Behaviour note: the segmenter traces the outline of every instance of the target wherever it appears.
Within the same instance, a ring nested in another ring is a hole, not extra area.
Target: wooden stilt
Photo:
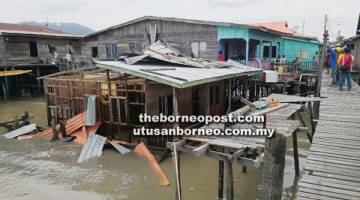
[[[233,200],[234,198],[234,193],[233,182],[233,178],[232,161],[230,159],[226,159],[225,161],[226,175],[226,180],[227,184],[226,191],[226,199],[229,200]]]
[[[9,81],[7,76],[4,77],[5,92],[6,96],[5,94],[5,100],[6,98],[9,94]],[[7,67],[6,68],[5,66],[4,71],[7,71]]]
[[[177,92],[175,87],[173,87],[173,110],[174,116],[178,116],[179,115],[178,110],[178,103]],[[174,128],[179,127],[179,124],[178,123],[174,123]]]
[[[309,116],[310,114],[309,120],[310,118],[311,132],[311,138],[313,138],[315,130],[315,125],[313,119],[314,119],[313,114],[313,107],[311,102],[308,102]]]
[[[41,80],[39,79],[37,79],[37,93],[39,97],[41,93]],[[39,78],[41,76],[40,73],[40,67],[38,66],[36,66],[36,78]]]
[[[228,200],[232,200],[234,199],[234,195],[233,178],[233,173],[232,164],[232,160],[228,158],[227,157],[224,161],[225,170],[226,184],[226,199]],[[225,149],[225,153],[229,153],[229,150]]]
[[[299,112],[297,110],[296,114],[301,122],[303,126],[306,126],[306,124],[303,118]],[[309,131],[310,130],[306,131],[306,133],[310,143],[312,143],[312,138]]]
[[[274,133],[274,137],[265,139],[265,148],[263,166],[263,171],[262,186],[263,184],[262,199],[265,200],[280,200],[282,195],[282,191],[284,172],[285,164],[286,142],[286,138],[283,134]]]
[[[224,191],[224,162],[223,160],[219,160],[218,177],[218,198],[219,200],[223,199]],[[223,152],[223,150],[220,151]]]
[[[298,149],[297,138],[297,134],[296,132],[292,134],[293,142],[293,147],[294,159],[295,175],[298,176],[300,175],[299,170],[299,164]]]
[[[181,184],[180,167],[180,151],[177,151],[176,144],[174,144],[174,155],[175,165],[176,185],[175,198],[176,200],[180,200],[182,199],[181,188]]]

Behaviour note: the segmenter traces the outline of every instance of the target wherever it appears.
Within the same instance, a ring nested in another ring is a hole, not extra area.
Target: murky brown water
[[[125,199],[134,200],[167,200],[174,199],[174,186],[162,187],[158,185],[157,179],[149,168],[146,162],[133,154],[121,155],[111,149],[105,149],[102,157],[93,159],[80,164],[76,162],[81,150],[81,146],[70,144],[52,144],[43,139],[37,139],[22,141],[8,140],[0,136],[0,200],[77,200],[81,199],[92,200],[100,200],[104,199],[111,200]],[[197,158],[187,155],[181,155],[181,169],[183,196],[183,200],[204,199],[216,199],[217,193],[217,161],[207,158]],[[0,101],[0,122],[11,120],[16,114],[20,114],[27,110],[34,116],[33,121],[42,126],[46,126],[45,104],[42,98],[29,98],[27,99],[16,99],[5,101]],[[259,199],[261,187],[261,170],[248,167],[247,174],[242,173],[240,166],[234,164],[234,175],[235,199],[249,200]],[[294,171],[292,154],[289,140],[289,151],[286,160],[284,187],[284,199],[292,199],[292,195],[296,189],[294,185]],[[169,177],[171,183],[174,183],[174,174],[171,158],[160,164]],[[300,147],[308,147],[307,143],[303,136],[299,139]],[[0,128],[0,133],[6,133],[5,129]],[[300,165],[304,164],[304,159],[300,159]],[[299,154],[306,151],[301,148]]]

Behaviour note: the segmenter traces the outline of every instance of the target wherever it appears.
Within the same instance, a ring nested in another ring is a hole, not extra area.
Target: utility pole
[[[328,36],[329,36],[327,28],[328,17],[325,14],[324,30],[323,39],[323,44],[321,52],[321,63],[318,67],[318,79],[317,90],[315,95],[316,97],[320,97],[321,88],[322,80],[323,69],[325,66],[325,62],[327,51]],[[319,117],[319,112],[320,102],[314,102],[314,105],[315,117],[313,118],[318,119]]]
[[[304,35],[305,21],[306,20],[303,20],[302,27],[302,35]]]

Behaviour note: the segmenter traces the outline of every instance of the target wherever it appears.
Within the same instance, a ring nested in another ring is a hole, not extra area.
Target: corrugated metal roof
[[[23,135],[31,132],[37,129],[37,128],[36,124],[29,124],[31,125],[27,125],[10,132],[4,135],[5,138],[9,139],[17,137],[21,135]]]
[[[22,24],[2,23],[0,23],[0,33],[3,34],[17,34],[36,35],[51,36],[72,37],[76,37],[76,36],[57,30],[56,30],[41,26],[30,25]]]
[[[147,20],[154,20],[165,21],[178,22],[194,24],[208,25],[217,26],[234,26],[249,27],[252,25],[241,24],[237,23],[219,22],[204,20],[187,19],[181,18],[168,17],[148,16],[142,16],[144,17],[137,18],[124,23],[107,28],[90,34],[86,36],[85,37],[85,38],[100,34],[101,33],[124,27],[131,24]]]
[[[228,61],[227,64],[230,67],[222,68],[215,68],[217,67],[207,68],[183,67],[176,65],[169,64],[167,65],[143,64],[130,65],[122,61],[95,61],[98,67],[120,72],[132,75],[154,81],[168,85],[178,88],[184,88],[211,82],[242,76],[242,75],[253,74],[263,70],[257,68],[249,67],[241,64],[234,61]]]
[[[146,58],[151,58],[169,63],[182,65],[187,66],[202,68],[219,67],[226,67],[228,64],[224,62],[217,61],[211,60],[212,61],[199,58],[193,58],[185,55],[181,53],[176,49],[167,44],[162,42],[163,41],[157,41],[157,42],[151,45],[144,50],[144,55],[137,56],[124,59],[127,64],[131,64],[131,65],[143,60]]]
[[[90,134],[86,144],[85,145],[82,150],[79,157],[77,162],[82,162],[89,159],[93,157],[98,157],[102,155],[102,150],[104,145],[106,141],[106,138],[102,136],[95,134]]]
[[[262,27],[267,29],[282,33],[286,34],[290,36],[300,38],[313,40],[317,40],[317,38],[315,37],[305,35],[298,33],[294,30],[288,27],[288,25],[286,21],[277,21],[276,22],[272,22],[256,23],[251,25],[255,26]]]

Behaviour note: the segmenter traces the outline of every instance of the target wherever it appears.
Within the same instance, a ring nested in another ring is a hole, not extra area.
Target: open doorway
[[[245,40],[240,38],[235,38],[237,39],[221,39],[219,42],[219,50],[221,50],[222,51],[224,55],[225,61],[229,59],[235,60],[238,61],[245,60],[246,58],[246,42]]]

